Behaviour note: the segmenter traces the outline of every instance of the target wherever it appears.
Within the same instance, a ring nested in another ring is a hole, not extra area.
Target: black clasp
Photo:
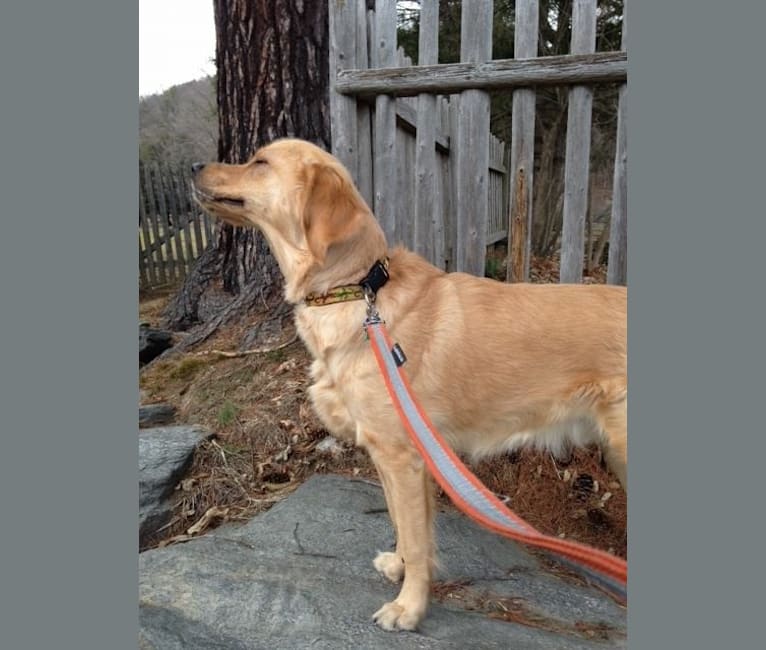
[[[365,278],[360,283],[366,294],[370,290],[374,295],[385,285],[389,278],[389,274],[386,267],[387,263],[387,259],[386,262],[377,261],[372,267]]]

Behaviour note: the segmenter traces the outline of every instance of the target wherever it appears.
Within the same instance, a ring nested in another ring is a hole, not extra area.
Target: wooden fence
[[[192,200],[190,190],[189,165],[184,165],[172,168],[167,165],[155,162],[139,165],[139,279],[141,288],[148,289],[177,283],[190,271],[194,261],[200,255],[212,238],[213,227],[209,218]]]
[[[528,280],[533,213],[535,86],[568,85],[569,97],[561,246],[561,282],[581,282],[586,246],[585,228],[588,203],[592,84],[621,82],[610,232],[608,282],[626,284],[627,207],[626,194],[626,101],[627,61],[624,17],[622,52],[595,52],[596,0],[573,0],[571,55],[538,58],[538,0],[516,0],[515,14],[514,59],[491,61],[492,0],[462,0],[461,63],[438,64],[438,0],[421,0],[418,66],[414,66],[396,47],[396,0],[376,0],[371,11],[368,0],[330,0],[330,92],[333,153],[348,167],[392,243],[402,242],[443,268],[483,275],[487,245],[509,236],[509,280]],[[489,89],[505,89],[513,93],[512,140],[508,148],[489,134]]]

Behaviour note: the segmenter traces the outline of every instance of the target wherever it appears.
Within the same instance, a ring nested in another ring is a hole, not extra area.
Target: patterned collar
[[[306,296],[304,301],[307,306],[323,306],[337,303],[365,299],[365,291],[371,291],[374,295],[388,280],[389,257],[376,262],[367,275],[359,284],[334,287],[323,294],[316,294],[312,293]]]

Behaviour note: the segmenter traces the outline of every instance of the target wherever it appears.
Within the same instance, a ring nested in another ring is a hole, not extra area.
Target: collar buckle
[[[360,285],[367,294],[368,290],[374,295],[381,288],[385,285],[389,278],[388,267],[389,260],[386,257],[385,260],[377,260],[363,280],[361,280]]]

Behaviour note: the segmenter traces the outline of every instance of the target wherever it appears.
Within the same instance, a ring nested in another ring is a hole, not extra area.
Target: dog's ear
[[[349,241],[360,227],[364,208],[355,189],[340,173],[330,165],[318,163],[312,165],[306,170],[305,189],[305,200],[303,214],[303,227],[310,252],[320,264],[324,263],[327,253],[331,246]]]

